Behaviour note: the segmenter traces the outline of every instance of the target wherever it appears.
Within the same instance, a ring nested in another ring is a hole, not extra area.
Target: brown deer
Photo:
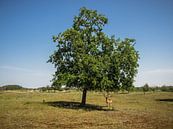
[[[108,93],[107,93],[105,94],[104,95],[104,96],[106,100],[107,107],[110,109],[112,108],[112,99],[110,97],[112,96]]]

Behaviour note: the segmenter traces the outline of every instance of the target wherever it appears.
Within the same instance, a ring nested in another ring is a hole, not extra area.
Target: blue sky
[[[84,6],[91,9],[94,9],[108,17],[109,21],[104,30],[108,35],[115,35],[115,37],[122,39],[126,37],[136,39],[136,49],[140,52],[139,71],[135,84],[137,86],[141,86],[147,83],[150,85],[173,85],[173,10],[173,0],[0,0],[0,85],[11,84],[18,84],[27,87],[36,87],[49,85],[53,74],[55,70],[52,64],[45,63],[56,48],[55,45],[52,41],[52,36],[64,31],[68,28],[70,28],[73,22],[73,17],[79,13],[79,9]]]

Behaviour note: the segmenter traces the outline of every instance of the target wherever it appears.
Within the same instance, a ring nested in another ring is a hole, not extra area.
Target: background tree
[[[147,83],[143,86],[143,90],[144,94],[149,91],[149,85]]]
[[[73,24],[72,28],[68,29],[62,33],[57,36],[53,36],[53,41],[58,42],[57,46],[57,50],[50,57],[49,62],[54,63],[56,70],[53,80],[53,84],[58,86],[65,85],[68,87],[77,87],[83,91],[81,104],[85,106],[87,91],[90,90],[96,90],[105,91],[109,92],[122,87],[128,87],[132,86],[134,76],[136,75],[138,66],[137,62],[139,57],[137,52],[134,48],[134,40],[130,39],[126,39],[123,41],[119,40],[115,40],[114,35],[110,38],[102,31],[104,26],[107,24],[108,20],[105,16],[100,14],[95,10],[90,10],[85,8],[81,8],[79,15],[74,17]]]
[[[1,87],[0,85],[0,90],[18,90],[27,89],[19,85],[6,85]]]

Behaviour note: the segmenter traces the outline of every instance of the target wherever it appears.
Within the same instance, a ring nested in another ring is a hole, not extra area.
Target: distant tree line
[[[2,86],[1,85],[0,90],[16,90],[27,89],[22,87],[23,86],[17,85],[4,85],[6,86]]]
[[[47,85],[48,86],[42,87],[37,88],[37,90],[41,91],[39,92],[44,92],[49,91],[47,92],[52,91],[59,90],[61,89],[56,89],[53,87],[51,87]]]
[[[161,86],[150,86],[147,84],[146,84],[142,87],[135,87],[134,86],[133,91],[139,91],[144,92],[144,94],[147,92],[154,92],[158,91],[167,92],[173,92],[173,86],[168,86],[164,85],[160,87]]]
[[[41,87],[33,89],[25,88],[19,85],[6,85],[4,86],[0,86],[0,90],[2,91],[3,90],[39,90],[41,92],[53,92],[58,91],[69,90],[73,90],[76,88],[70,88],[65,86],[63,87],[58,87],[57,89],[57,87],[46,85],[48,86],[42,87]],[[119,91],[126,92],[124,91],[128,92],[128,93],[133,91],[138,92],[145,92],[143,93],[150,92],[155,92],[159,91],[164,92],[173,92],[173,86],[168,86],[164,85],[160,87],[161,86],[150,86],[147,84],[143,85],[145,86],[139,87],[132,87],[129,89],[126,90],[122,89],[116,91],[119,92],[117,91],[121,92]]]
[[[166,85],[159,87],[161,86],[150,86],[147,84],[143,85],[145,86],[139,87],[131,87],[131,88],[126,90],[122,89],[117,90],[116,92],[122,92],[126,93],[126,92],[130,93],[128,92],[134,92],[132,91],[137,92],[145,92],[143,93],[150,92],[158,92],[156,91],[165,92],[173,92],[173,86],[164,86]],[[40,87],[36,89],[42,92],[47,92],[58,91],[71,90],[75,90],[73,89],[77,90],[75,88],[71,88],[67,87],[63,86],[65,87],[57,87],[59,88],[52,86],[46,86],[44,87]]]
[[[57,91],[70,90],[74,89],[75,88],[64,87],[66,86],[62,87],[60,87],[50,86],[48,85],[44,87],[40,87],[34,90],[39,90],[41,92],[53,92]]]

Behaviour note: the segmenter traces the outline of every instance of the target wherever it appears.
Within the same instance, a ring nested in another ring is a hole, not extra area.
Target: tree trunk
[[[87,89],[85,87],[83,90],[81,105],[84,106],[86,103],[86,99]]]

